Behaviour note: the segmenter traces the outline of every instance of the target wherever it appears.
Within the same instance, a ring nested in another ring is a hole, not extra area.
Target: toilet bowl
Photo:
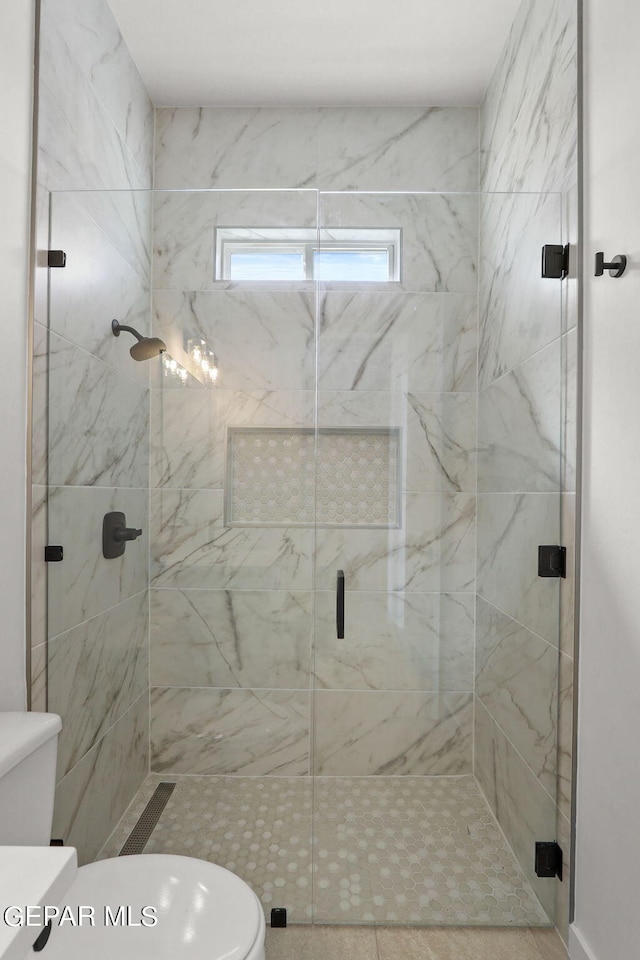
[[[76,879],[65,896],[64,905],[71,908],[71,915],[77,919],[79,906],[85,907],[82,925],[54,924],[43,955],[50,960],[206,960],[264,960],[265,920],[261,904],[249,886],[237,876],[220,866],[193,858],[173,855],[143,854],[104,860],[80,868]],[[142,922],[154,916],[157,921],[154,926],[143,926]],[[95,926],[85,922],[90,915]]]
[[[84,907],[81,923],[53,921],[51,933],[42,954],[51,960],[152,960],[264,960],[265,920],[261,904],[249,885],[225,868],[199,859],[174,855],[145,854],[102,860],[80,868],[60,907],[69,907],[68,916],[80,919],[79,907]],[[48,846],[52,822],[57,740],[61,725],[59,716],[41,713],[0,713],[0,845]]]

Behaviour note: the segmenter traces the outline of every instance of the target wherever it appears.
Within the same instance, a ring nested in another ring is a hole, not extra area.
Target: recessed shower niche
[[[293,525],[396,527],[400,525],[401,457],[401,435],[398,429],[371,428],[367,430],[322,428],[316,433],[312,427],[292,430],[269,428],[229,428],[227,441],[226,500],[226,522],[230,525],[288,526]]]

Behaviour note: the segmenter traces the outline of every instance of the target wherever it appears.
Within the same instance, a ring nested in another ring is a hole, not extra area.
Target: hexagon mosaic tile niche
[[[305,525],[375,527],[398,527],[400,522],[399,494],[401,489],[399,470],[401,448],[400,433],[396,428],[354,430],[322,428],[317,437],[312,429],[229,428],[227,441],[226,524],[277,526]]]

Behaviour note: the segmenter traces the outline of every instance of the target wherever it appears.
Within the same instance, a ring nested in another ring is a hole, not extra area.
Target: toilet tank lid
[[[42,745],[57,735],[62,727],[60,718],[57,714],[30,712],[0,712],[0,777],[4,776],[14,767]]]

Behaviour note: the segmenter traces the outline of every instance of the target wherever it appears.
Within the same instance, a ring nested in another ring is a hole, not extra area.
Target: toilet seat
[[[175,855],[145,854],[108,859],[81,867],[61,906],[95,908],[95,926],[54,925],[43,955],[50,960],[163,960],[264,960],[265,917],[257,896],[243,880],[224,868],[206,861]],[[155,926],[111,926],[104,923],[105,906],[110,907],[112,916],[117,916],[118,906],[130,907],[130,918],[140,924],[142,906],[155,906],[158,920]]]

